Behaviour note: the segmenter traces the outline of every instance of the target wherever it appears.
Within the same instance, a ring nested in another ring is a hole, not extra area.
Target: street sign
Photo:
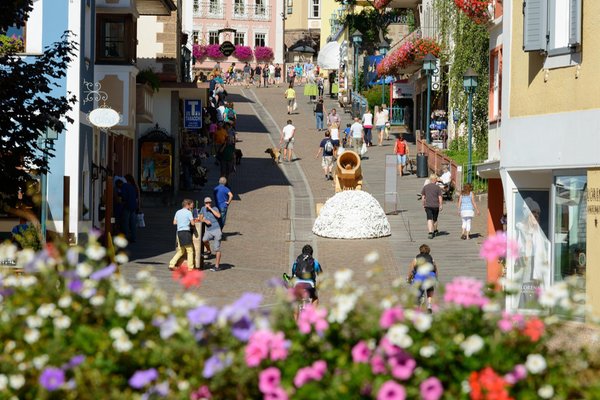
[[[202,129],[202,101],[198,99],[199,100],[184,100],[184,129]]]
[[[229,56],[234,52],[235,48],[235,46],[229,41],[225,41],[220,45],[220,49],[221,53],[223,53],[224,56]]]

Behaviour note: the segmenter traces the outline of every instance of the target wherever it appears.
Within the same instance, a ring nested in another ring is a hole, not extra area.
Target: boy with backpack
[[[333,180],[332,173],[333,162],[333,158],[335,147],[334,143],[330,136],[330,132],[326,130],[325,134],[325,138],[320,142],[319,148],[315,157],[318,158],[322,151],[322,162],[321,164],[324,171],[326,180]]]
[[[297,258],[292,267],[292,274],[291,278],[295,278],[294,288],[300,288],[307,291],[310,298],[315,306],[318,305],[318,297],[316,287],[316,276],[324,271],[316,259],[313,258],[313,250],[311,245],[305,245],[302,249],[302,253]]]
[[[432,299],[434,292],[434,287],[438,277],[438,273],[437,266],[433,258],[430,254],[430,247],[426,244],[422,244],[419,248],[419,252],[413,260],[409,268],[409,274],[407,278],[408,283],[418,288],[418,301],[420,305],[423,297],[426,293],[427,309],[430,314],[432,311]]]

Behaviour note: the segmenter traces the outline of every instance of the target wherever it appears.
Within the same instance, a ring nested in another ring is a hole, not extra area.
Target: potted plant
[[[156,73],[150,68],[142,69],[138,74],[136,78],[136,83],[143,84],[147,84],[151,87],[154,92],[158,92],[160,87],[160,79]]]
[[[269,61],[273,59],[274,55],[272,48],[264,46],[256,46],[254,50],[254,55],[257,61]]]
[[[242,61],[248,61],[252,59],[253,55],[253,53],[251,47],[242,45],[236,45],[235,48],[233,55],[239,60]]]
[[[489,21],[491,16],[488,10],[491,0],[454,0],[454,2],[457,7],[462,12],[469,18],[477,24],[484,24]]]
[[[207,55],[209,58],[216,59],[221,59],[225,57],[223,53],[221,52],[219,44],[214,44],[206,46]]]

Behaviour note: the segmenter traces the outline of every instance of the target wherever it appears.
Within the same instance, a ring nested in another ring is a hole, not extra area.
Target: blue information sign
[[[202,100],[184,100],[184,129],[202,129]]]

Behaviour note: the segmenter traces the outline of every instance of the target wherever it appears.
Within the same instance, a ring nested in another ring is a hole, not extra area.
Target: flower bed
[[[419,38],[403,43],[400,47],[389,54],[378,64],[377,69],[378,76],[391,75],[398,75],[400,70],[404,69],[410,65],[422,62],[422,61],[426,54],[431,54],[439,58],[441,51],[441,47],[435,40],[428,38]]]
[[[484,284],[471,278],[457,278],[446,286],[442,305],[429,314],[415,307],[415,293],[399,276],[386,293],[377,277],[377,254],[365,256],[367,278],[355,277],[351,270],[339,270],[319,286],[323,294],[320,307],[307,306],[294,321],[292,295],[275,280],[282,301],[270,308],[260,307],[262,295],[248,292],[231,304],[220,309],[206,304],[188,289],[199,285],[204,274],[200,271],[174,270],[173,277],[183,289],[170,300],[147,270],[137,273],[135,288],[118,275],[116,265],[106,262],[108,255],[92,235],[88,248],[48,246],[38,254],[28,250],[17,253],[13,246],[0,246],[0,259],[15,258],[24,275],[1,275],[0,334],[0,393],[5,398],[34,399],[166,398],[171,399],[426,399],[552,399],[594,398],[600,391],[598,380],[599,363],[590,351],[549,350],[547,344],[564,325],[557,317],[544,318],[501,312],[502,294],[484,291]],[[506,256],[506,247],[497,240],[485,248],[486,256]],[[554,298],[572,304],[566,282],[552,289]],[[125,240],[114,238],[118,256],[123,263]]]
[[[260,46],[254,48],[254,55],[257,61],[269,61],[273,59],[274,58],[274,54],[272,48],[268,47],[264,47]]]
[[[253,52],[251,47],[247,46],[237,45],[235,48],[233,55],[239,60],[242,61],[248,61],[252,59],[253,57]]]
[[[477,24],[484,24],[490,21],[490,15],[488,11],[488,7],[492,0],[453,0],[458,9]]]
[[[207,55],[208,49],[207,51],[207,46],[205,45],[194,44],[192,48],[192,54],[194,58],[198,59],[202,59],[206,57]]]

